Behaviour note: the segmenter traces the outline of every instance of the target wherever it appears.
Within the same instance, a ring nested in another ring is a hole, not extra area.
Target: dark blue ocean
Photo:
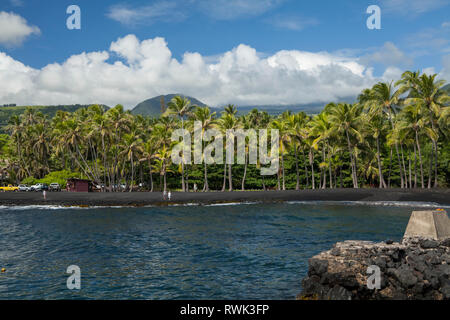
[[[294,299],[301,289],[301,280],[307,272],[307,259],[331,247],[335,242],[352,239],[382,241],[387,239],[400,240],[415,204],[398,206],[379,204],[374,205],[318,203],[286,203],[282,204],[254,204],[207,206],[185,206],[161,208],[112,208],[78,209],[35,207],[0,208],[0,267],[7,270],[0,274],[0,299]],[[70,291],[66,285],[68,275],[66,270],[72,264],[81,268],[81,290]]]

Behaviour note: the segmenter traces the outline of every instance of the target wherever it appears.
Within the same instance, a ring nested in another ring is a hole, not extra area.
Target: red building
[[[68,192],[92,192],[92,183],[90,180],[76,179],[68,179],[67,181],[66,188]]]

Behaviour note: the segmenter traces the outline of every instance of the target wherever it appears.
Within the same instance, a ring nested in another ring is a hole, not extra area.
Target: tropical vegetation
[[[329,103],[316,116],[287,111],[278,116],[271,116],[266,112],[255,109],[239,117],[236,106],[228,105],[219,113],[206,106],[194,106],[188,99],[178,96],[171,100],[164,114],[157,118],[134,115],[119,105],[108,110],[102,106],[94,105],[71,112],[59,110],[52,118],[30,108],[20,115],[12,115],[9,120],[6,134],[0,135],[1,184],[10,183],[48,181],[56,175],[61,183],[65,178],[82,177],[91,180],[105,192],[143,190],[152,192],[171,189],[189,192],[196,185],[200,191],[267,190],[346,188],[427,188],[448,187],[450,183],[449,104],[450,98],[447,91],[442,89],[446,83],[436,76],[407,71],[398,82],[376,84],[371,88],[363,90],[355,103]],[[280,169],[274,176],[260,176],[261,163],[250,165],[248,145],[245,150],[245,164],[177,165],[171,162],[171,151],[177,143],[171,140],[172,131],[183,128],[193,131],[195,121],[200,124],[202,137],[208,129],[215,129],[222,132],[231,129],[277,129],[280,134]],[[124,183],[127,188],[117,188]]]

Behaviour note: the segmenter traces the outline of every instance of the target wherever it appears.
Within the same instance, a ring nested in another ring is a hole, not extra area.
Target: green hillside
[[[52,118],[57,112],[59,110],[70,112],[74,112],[79,109],[88,107],[90,105],[82,105],[76,104],[78,105],[68,105],[46,106],[29,106],[34,109],[38,112],[41,112],[49,118]],[[19,115],[25,112],[25,111],[28,106],[13,106],[9,107],[0,107],[0,133],[4,132],[4,128],[8,123],[11,116],[15,115]],[[107,108],[109,107],[103,106]]]
[[[183,94],[170,94],[168,95],[161,95],[147,100],[138,104],[132,111],[133,115],[137,115],[137,114],[146,116],[159,117],[161,114],[161,98],[164,98],[165,109],[167,109],[167,105],[174,97],[178,95],[186,98],[191,101],[191,105],[195,105],[203,107],[207,105],[194,98],[182,95]]]
[[[449,95],[450,93],[450,84],[445,85],[443,88],[442,86],[442,90],[445,90]]]

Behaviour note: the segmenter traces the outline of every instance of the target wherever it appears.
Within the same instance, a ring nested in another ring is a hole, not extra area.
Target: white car
[[[18,187],[20,192],[26,192],[30,191],[30,187],[24,184],[20,184]]]

